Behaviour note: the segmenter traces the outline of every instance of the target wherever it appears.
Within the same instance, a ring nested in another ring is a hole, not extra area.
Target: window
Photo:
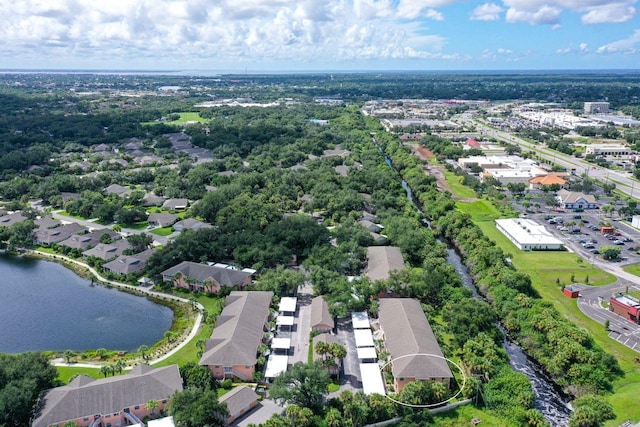
[[[138,405],[137,405],[133,408],[136,410],[137,410],[141,407]]]
[[[232,368],[230,367],[224,367],[224,371],[225,373],[232,372]]]

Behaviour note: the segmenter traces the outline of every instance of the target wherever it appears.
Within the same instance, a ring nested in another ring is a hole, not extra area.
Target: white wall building
[[[584,102],[584,112],[587,114],[604,114],[610,112],[610,102]]]
[[[613,157],[624,158],[629,158],[636,155],[637,152],[626,146],[618,144],[600,144],[598,145],[587,145],[585,152],[587,154],[593,154],[599,156]]]
[[[556,238],[543,226],[529,219],[515,218],[509,219],[499,219],[495,221],[498,229],[513,243],[521,250],[529,251],[532,250],[562,250],[564,246],[563,242]]]

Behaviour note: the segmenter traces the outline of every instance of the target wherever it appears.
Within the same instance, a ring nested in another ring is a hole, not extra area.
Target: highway
[[[518,145],[522,148],[536,153],[539,157],[565,168],[570,171],[574,169],[577,175],[584,175],[603,183],[615,184],[618,190],[628,196],[633,197],[640,194],[640,183],[632,178],[631,172],[624,172],[616,171],[596,166],[584,160],[535,144],[513,135],[508,132],[495,129],[475,120],[468,118],[460,118],[463,122],[475,126],[478,131],[487,136],[496,138],[498,140]]]

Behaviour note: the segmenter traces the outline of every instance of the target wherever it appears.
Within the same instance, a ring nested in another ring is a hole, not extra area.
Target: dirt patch
[[[447,191],[451,193],[454,200],[461,202],[469,203],[477,201],[477,198],[464,198],[456,196],[452,191],[445,178],[444,173],[445,168],[441,165],[436,165],[430,162],[429,159],[434,158],[435,154],[425,147],[417,144],[412,144],[410,147],[413,154],[418,157],[426,161],[427,162],[423,165],[423,169],[426,174],[435,178],[438,189],[442,191]]]

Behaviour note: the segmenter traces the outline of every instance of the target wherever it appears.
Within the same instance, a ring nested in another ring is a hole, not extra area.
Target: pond
[[[23,257],[0,254],[0,352],[9,353],[46,350],[62,351],[68,349],[76,351],[100,348],[115,350],[135,351],[140,345],[150,345],[161,339],[172,323],[173,311],[168,308],[141,297],[99,285],[95,285],[59,264],[53,262]]]

